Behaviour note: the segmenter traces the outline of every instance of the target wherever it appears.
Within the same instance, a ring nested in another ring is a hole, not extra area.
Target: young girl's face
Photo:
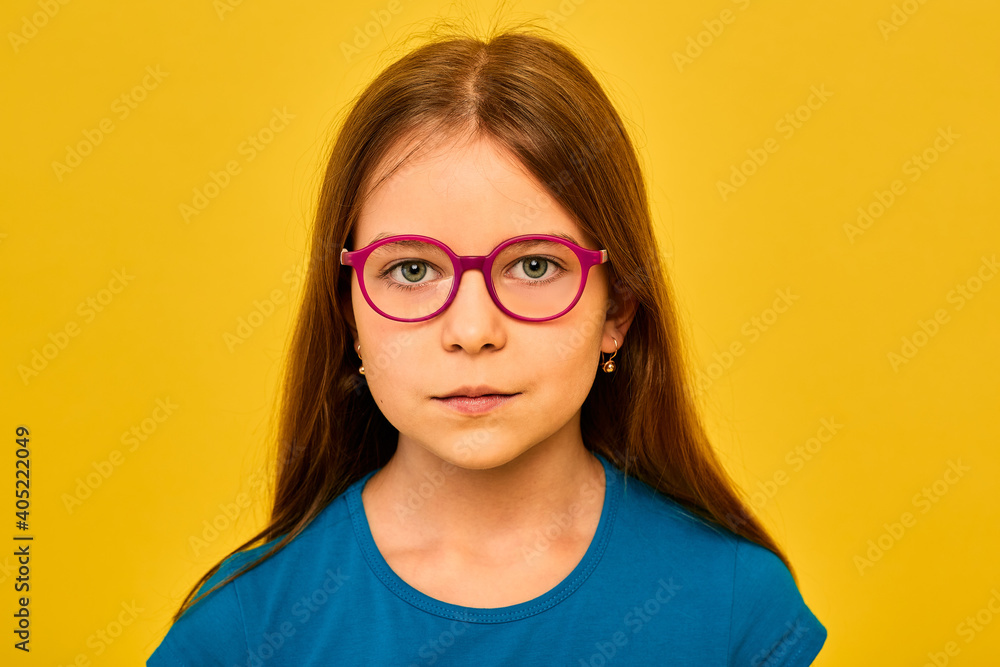
[[[412,447],[411,453],[433,456],[466,469],[485,469],[499,466],[535,448],[580,444],[579,410],[597,375],[602,346],[609,353],[614,350],[613,335],[621,346],[624,332],[605,320],[610,303],[606,267],[598,264],[589,270],[585,290],[576,305],[565,315],[545,322],[522,321],[505,314],[490,298],[482,271],[466,270],[452,304],[436,317],[418,322],[393,321],[373,310],[361,292],[356,269],[352,269],[351,297],[355,331],[355,350],[360,342],[367,385],[381,412],[399,432],[399,449]],[[447,139],[414,155],[375,189],[360,213],[350,250],[360,250],[382,235],[416,234],[436,238],[458,255],[487,255],[504,240],[524,234],[570,235],[578,245],[591,250],[600,249],[546,191],[542,185],[488,139]],[[441,398],[467,387],[481,386],[512,396],[493,407],[473,414]],[[393,164],[402,153],[397,151],[386,161]]]

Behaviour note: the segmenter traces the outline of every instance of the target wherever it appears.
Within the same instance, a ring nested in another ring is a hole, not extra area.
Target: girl
[[[462,36],[436,39],[393,63],[363,91],[344,122],[329,158],[313,235],[313,256],[285,379],[275,497],[270,525],[209,571],[189,593],[148,665],[608,665],[810,665],[826,639],[826,630],[803,602],[786,557],[745,505],[713,453],[697,414],[668,281],[657,250],[642,173],[624,124],[591,72],[568,49],[531,31],[510,31],[485,40]]]

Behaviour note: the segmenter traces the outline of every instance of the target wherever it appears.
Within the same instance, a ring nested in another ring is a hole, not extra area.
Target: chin
[[[528,448],[515,444],[504,438],[499,438],[485,428],[474,430],[472,437],[462,437],[448,450],[437,455],[459,468],[470,470],[486,470],[505,465],[525,452]]]

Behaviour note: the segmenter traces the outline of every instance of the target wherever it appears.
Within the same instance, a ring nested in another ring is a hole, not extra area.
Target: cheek
[[[558,330],[553,331],[551,347],[554,359],[560,364],[576,365],[577,369],[568,370],[585,371],[592,365],[596,367],[603,334],[607,305],[604,301],[604,294],[597,291],[592,292],[588,289],[574,308],[560,320]]]
[[[396,387],[395,394],[403,394],[401,390],[419,388],[419,375],[412,377],[422,366],[414,359],[414,335],[410,332],[400,328],[390,321],[376,315],[381,321],[366,322],[362,325],[362,355],[366,372],[366,377],[374,395],[378,398],[383,391],[392,391],[392,386]]]
[[[390,406],[408,395],[406,388],[415,386],[415,380],[410,376],[418,365],[414,363],[414,343],[416,339],[408,325],[396,322],[383,317],[372,309],[363,296],[355,280],[352,293],[354,297],[353,307],[361,349],[358,364],[365,367],[365,378],[371,393],[380,407]]]
[[[367,388],[380,412],[398,431],[405,432],[420,428],[414,420],[427,385],[426,378],[422,383],[415,369],[412,354],[412,336],[404,332],[374,328],[365,331],[362,335],[362,351]],[[385,326],[375,323],[374,327]]]
[[[551,336],[546,336],[544,344],[540,343],[538,348],[543,354],[535,354],[536,364],[533,373],[539,384],[545,388],[546,393],[569,405],[573,403],[582,403],[593,383],[598,363],[603,317],[598,318],[581,310],[578,315],[557,330],[553,330]]]
[[[592,292],[588,289],[575,308],[569,314],[571,318],[560,332],[560,338],[554,347],[553,357],[563,379],[563,389],[568,402],[571,395],[575,405],[582,404],[594,383],[600,361],[600,350],[606,316],[605,291],[596,289]]]

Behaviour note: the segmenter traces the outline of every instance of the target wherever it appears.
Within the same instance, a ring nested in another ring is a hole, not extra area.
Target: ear
[[[637,311],[637,302],[631,292],[626,289],[617,292],[609,301],[608,314],[605,321],[601,346],[601,351],[610,355],[622,347],[627,332]]]

